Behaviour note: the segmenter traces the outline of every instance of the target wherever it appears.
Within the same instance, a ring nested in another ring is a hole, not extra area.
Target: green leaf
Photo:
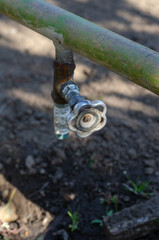
[[[99,226],[102,226],[103,224],[102,220],[98,219],[96,219],[92,221],[91,224],[99,224]]]
[[[72,220],[72,214],[69,210],[67,213]]]
[[[107,216],[111,216],[113,214],[113,210],[109,210],[107,213]]]

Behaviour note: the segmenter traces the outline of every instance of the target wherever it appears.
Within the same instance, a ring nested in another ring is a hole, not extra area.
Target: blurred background
[[[62,228],[67,229],[69,220],[66,213],[69,204],[74,210],[80,204],[81,223],[80,232],[71,234],[72,239],[87,239],[100,240],[105,239],[103,232],[99,228],[90,226],[90,221],[103,215],[104,209],[99,203],[100,194],[116,194],[121,209],[142,200],[123,191],[122,184],[125,180],[123,173],[125,171],[134,179],[150,180],[153,191],[158,193],[159,169],[159,100],[158,96],[109,71],[103,67],[75,54],[76,69],[74,78],[80,88],[81,94],[91,100],[99,99],[106,103],[108,110],[108,123],[104,129],[85,139],[77,139],[73,134],[64,142],[57,141],[53,132],[53,106],[51,95],[53,76],[53,63],[55,56],[54,47],[51,41],[0,14],[0,154],[0,170],[1,174],[0,189],[2,203],[7,200],[13,186],[18,189],[14,199],[16,205],[18,200],[22,199],[18,204],[17,210],[18,214],[18,225],[27,227],[27,231],[22,232],[21,239],[38,239],[39,233],[44,231],[51,220],[55,219],[56,224],[51,225],[53,233]],[[74,13],[106,28],[159,52],[159,4],[158,0],[144,0],[140,1],[134,0],[57,0],[49,0],[49,2]],[[8,239],[15,239],[11,235]]]

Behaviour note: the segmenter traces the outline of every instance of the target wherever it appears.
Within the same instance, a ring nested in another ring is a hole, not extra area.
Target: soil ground
[[[102,131],[96,133],[84,140],[78,139],[73,135],[65,141],[61,142],[56,139],[53,132],[53,119],[52,115],[53,105],[50,95],[52,84],[54,49],[51,41],[1,15],[0,20],[0,134],[0,195],[1,205],[8,200],[11,191],[14,187],[18,189],[13,200],[17,208],[18,220],[14,222],[12,228],[26,227],[17,236],[2,234],[1,239],[21,239],[38,240],[42,239],[42,234],[46,230],[45,240],[58,239],[68,239],[77,240],[106,240],[102,228],[90,222],[96,219],[102,219],[107,205],[115,211],[114,204],[100,204],[100,198],[107,200],[112,196],[116,197],[119,210],[139,202],[146,201],[144,197],[138,196],[124,189],[123,184],[128,182],[125,173],[134,181],[138,179],[142,182],[149,180],[150,192],[156,194],[159,190],[159,98],[154,94],[134,84],[82,57],[75,55],[76,66],[75,79],[79,85],[82,94],[89,99],[100,99],[107,104],[108,112],[107,116],[108,120],[107,125]],[[144,0],[140,1],[134,0],[71,0],[50,0],[50,2],[75,13],[154,50],[159,51],[159,4],[158,0]],[[72,212],[79,211],[79,230],[71,232],[69,228],[70,221],[67,211],[71,208]],[[143,238],[145,240],[159,240],[159,231]],[[66,232],[59,233],[62,228]]]

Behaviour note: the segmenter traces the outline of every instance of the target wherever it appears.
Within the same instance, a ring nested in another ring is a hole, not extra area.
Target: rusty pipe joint
[[[92,134],[92,133],[101,129],[106,125],[106,113],[107,109],[105,104],[101,101],[97,100],[95,101],[91,101],[87,100],[82,96],[80,95],[78,86],[73,82],[71,81],[67,81],[59,86],[59,92],[62,98],[68,103],[71,108],[72,111],[67,118],[67,123],[70,130],[71,131],[75,133],[78,137],[83,138],[87,137]]]
[[[54,102],[59,105],[63,107],[69,105],[71,112],[68,111],[68,115],[64,117],[64,114],[60,113],[60,119],[56,118],[57,126],[60,121],[64,123],[63,128],[65,127],[76,134],[78,137],[82,138],[86,137],[90,135],[94,132],[104,127],[107,121],[106,117],[106,113],[107,109],[105,105],[102,101],[91,101],[87,100],[80,94],[79,89],[75,82],[73,81],[73,77],[75,66],[73,56],[73,52],[67,49],[60,45],[56,42],[54,42],[56,50],[56,60],[54,64],[54,85],[52,95]]]

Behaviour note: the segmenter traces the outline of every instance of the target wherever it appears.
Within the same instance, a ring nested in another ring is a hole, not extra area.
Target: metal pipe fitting
[[[82,138],[87,137],[92,134],[92,133],[101,129],[106,125],[106,113],[107,109],[105,104],[101,101],[97,100],[95,101],[91,101],[87,100],[82,96],[80,95],[78,86],[74,83],[70,81],[68,81],[60,86],[60,93],[62,97],[66,100],[71,108],[72,112],[68,115],[67,119],[67,123],[70,130],[71,131],[75,133],[78,137]]]
[[[55,103],[54,113],[55,121],[55,128],[56,136],[60,139],[64,139],[68,136],[68,132],[67,127],[71,131],[75,133],[78,137],[82,138],[86,137],[90,135],[94,132],[104,127],[106,123],[106,111],[107,109],[105,105],[102,101],[92,101],[87,100],[82,96],[80,94],[78,86],[73,82],[73,75],[75,67],[73,57],[73,53],[69,50],[66,49],[60,45],[55,41],[56,53],[56,59],[54,65],[54,84],[53,88],[52,97]]]
[[[57,104],[66,104],[66,102],[60,95],[58,90],[60,85],[68,81],[73,80],[73,75],[75,67],[73,56],[73,54],[71,50],[65,48],[55,41],[54,42],[56,53],[56,60],[55,58],[53,69],[54,67],[54,75],[53,88],[52,95],[53,101]]]
[[[75,67],[75,65],[73,59],[73,52],[61,46],[58,42],[54,41],[55,48],[56,52],[56,58],[54,64],[54,73],[53,90],[51,94],[54,102],[54,131],[56,136],[59,140],[63,140],[67,138],[69,135],[69,131],[67,123],[67,118],[70,113],[70,107],[64,98],[62,98],[58,90],[59,86],[63,83],[68,82],[66,81],[72,80]]]

